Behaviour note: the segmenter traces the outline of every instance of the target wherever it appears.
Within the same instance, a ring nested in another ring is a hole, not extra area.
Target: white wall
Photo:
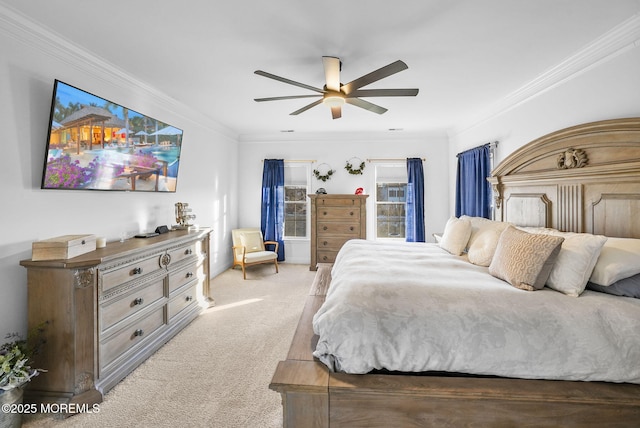
[[[95,234],[114,241],[124,232],[152,231],[159,224],[175,225],[174,206],[175,202],[189,202],[198,224],[213,227],[211,272],[214,276],[229,267],[231,260],[229,229],[235,227],[237,215],[237,175],[234,167],[237,163],[237,140],[212,121],[180,104],[164,98],[161,92],[141,86],[127,76],[118,74],[116,67],[101,64],[100,60],[59,41],[42,39],[42,35],[7,25],[0,28],[0,109],[2,144],[0,171],[0,223],[2,227],[0,234],[0,337],[10,332],[26,333],[26,270],[19,265],[20,260],[30,258],[32,241],[68,234]],[[183,148],[177,192],[169,194],[116,192],[40,190],[53,83],[56,78],[184,130]]]
[[[455,191],[455,154],[475,146],[492,141],[499,141],[496,164],[518,148],[533,140],[555,131],[568,127],[594,121],[630,117],[640,117],[640,44],[636,43],[634,47],[627,49],[620,53],[609,57],[585,71],[579,71],[560,84],[493,118],[450,137],[450,184],[451,192]],[[452,213],[454,209],[455,198],[450,200]]]
[[[281,158],[287,160],[317,160],[312,166],[317,167],[324,162],[336,171],[329,181],[323,182],[313,177],[311,181],[311,193],[321,186],[331,194],[353,194],[358,187],[363,187],[368,195],[372,190],[374,166],[367,161],[363,175],[351,175],[344,168],[348,160],[354,157],[364,160],[372,158],[395,158],[422,157],[427,159],[423,165],[425,177],[425,220],[427,237],[430,241],[432,233],[442,231],[448,217],[448,205],[449,195],[447,191],[448,159],[447,138],[441,135],[411,136],[389,133],[387,137],[366,136],[330,135],[311,138],[298,139],[294,136],[287,140],[273,141],[241,142],[239,150],[241,180],[239,184],[240,198],[238,224],[244,227],[260,225],[261,184],[262,178],[262,159]],[[288,262],[305,263],[310,262],[309,241],[286,242],[286,258]],[[371,196],[367,201],[368,222],[367,235],[370,239],[373,235],[373,202]],[[320,172],[325,172],[325,165]]]

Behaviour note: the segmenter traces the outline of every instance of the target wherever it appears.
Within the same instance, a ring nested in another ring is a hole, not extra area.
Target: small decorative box
[[[33,242],[32,247],[32,261],[52,260],[69,259],[96,250],[96,235],[65,235],[40,241]]]

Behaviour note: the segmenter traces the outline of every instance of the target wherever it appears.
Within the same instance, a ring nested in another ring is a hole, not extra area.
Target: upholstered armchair
[[[266,263],[274,263],[277,274],[278,272],[277,254],[279,243],[274,241],[264,241],[260,228],[243,228],[232,230],[232,236],[234,261],[233,268],[237,266],[241,266],[243,273],[243,278],[246,279],[246,272],[245,268],[252,265]],[[270,251],[266,249],[265,244],[270,244],[275,246],[274,251]]]

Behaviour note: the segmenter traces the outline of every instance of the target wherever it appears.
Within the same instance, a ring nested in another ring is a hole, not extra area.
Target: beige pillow
[[[589,281],[602,286],[608,286],[618,281],[640,273],[640,239],[624,238],[608,238],[604,244],[594,268]]]
[[[489,266],[492,260],[494,254],[501,234],[510,223],[496,221],[487,219],[480,217],[475,217],[461,216],[462,219],[469,219],[472,225],[471,233],[467,247],[468,258],[471,263],[482,266]]]
[[[562,232],[553,230],[545,233],[547,234],[564,238],[561,248],[555,263],[552,269],[546,285],[550,288],[570,296],[577,297],[583,292],[590,277],[601,252],[603,246],[608,239],[601,235],[595,235],[584,233]]]
[[[264,245],[261,232],[257,231],[250,231],[248,232],[244,232],[241,236],[241,243],[246,249],[247,253],[259,251],[264,251]]]
[[[501,234],[493,259],[489,267],[489,274],[506,281],[517,288],[530,291],[543,288],[553,262],[554,255],[557,255],[564,238],[556,236],[537,234],[532,234],[519,230],[512,226],[508,226]]]
[[[439,244],[439,246],[454,255],[461,255],[467,245],[471,231],[471,222],[467,219],[462,219],[454,217],[451,217],[447,222],[442,238]]]

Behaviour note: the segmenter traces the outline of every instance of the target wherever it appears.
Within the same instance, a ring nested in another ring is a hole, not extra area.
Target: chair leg
[[[244,279],[246,280],[246,275],[245,266],[246,265],[242,264],[243,278]]]
[[[275,260],[274,261],[276,272],[277,273],[279,273],[278,266],[278,264],[277,259]]]

